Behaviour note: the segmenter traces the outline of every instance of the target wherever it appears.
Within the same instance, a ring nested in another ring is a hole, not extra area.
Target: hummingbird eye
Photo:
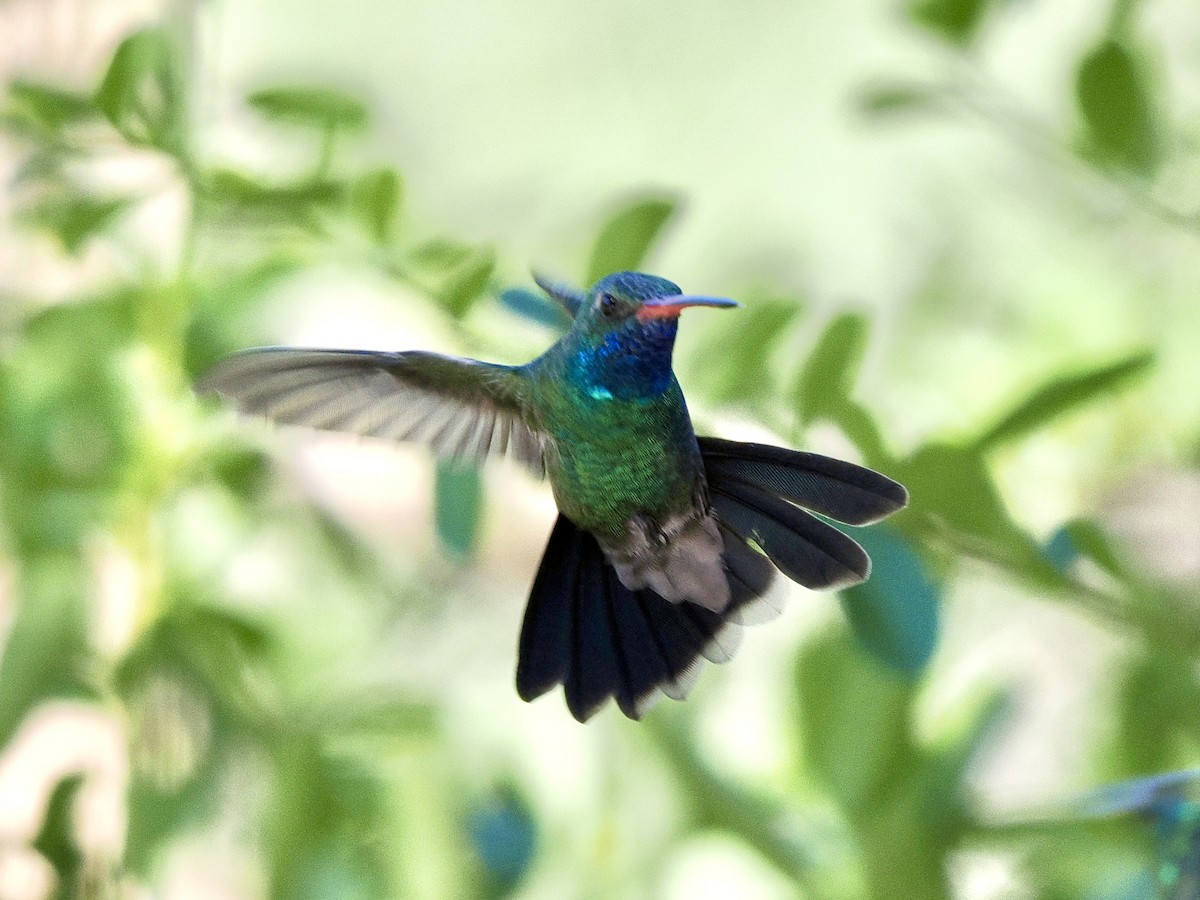
[[[599,303],[601,313],[607,317],[613,316],[617,311],[619,305],[617,300],[612,294],[606,293],[600,294]]]

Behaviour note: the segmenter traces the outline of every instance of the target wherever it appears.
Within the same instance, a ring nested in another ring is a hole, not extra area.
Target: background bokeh
[[[1200,750],[1200,9],[1190,0],[918,0],[524,3],[292,0],[0,0],[0,615],[0,898],[1134,898],[1154,896],[1154,825],[1134,815],[1082,816],[1075,798],[1103,783],[1196,766]],[[835,597],[790,588],[783,618],[748,634],[737,660],[706,672],[686,704],[663,701],[639,723],[608,710],[581,727],[555,695],[524,705],[512,687],[521,608],[555,512],[547,489],[507,462],[478,473],[439,466],[425,450],[239,422],[192,386],[225,353],[261,343],[431,349],[520,363],[553,342],[563,324],[531,288],[531,266],[583,284],[615,268],[644,267],[695,291],[740,298],[743,311],[685,316],[675,366],[702,431],[817,450],[866,462],[909,485],[913,505],[886,526],[857,533],[877,564],[871,582]]]

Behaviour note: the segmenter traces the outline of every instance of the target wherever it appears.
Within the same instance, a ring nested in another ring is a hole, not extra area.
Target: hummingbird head
[[[578,358],[581,377],[595,396],[645,396],[663,392],[671,381],[671,357],[680,314],[688,307],[701,306],[724,308],[738,306],[735,301],[723,298],[683,294],[677,285],[663,278],[636,272],[618,272],[601,279],[580,299],[574,327],[580,347]]]
[[[605,334],[620,330],[630,332],[657,332],[668,328],[673,332],[682,311],[690,306],[705,306],[722,308],[737,307],[738,303],[729,299],[705,296],[685,295],[677,285],[670,281],[653,275],[627,271],[611,274],[597,282],[587,294],[577,313],[577,322],[590,332]]]

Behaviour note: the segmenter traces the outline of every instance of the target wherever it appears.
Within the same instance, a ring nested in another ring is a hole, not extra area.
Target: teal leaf
[[[872,561],[872,573],[867,581],[843,591],[840,596],[841,605],[856,637],[865,649],[881,662],[906,675],[916,675],[924,668],[932,655],[938,641],[942,588],[922,559],[903,536],[893,528],[878,525],[870,529],[856,530],[852,535],[867,551]]]
[[[802,424],[807,425],[820,418],[830,418],[849,401],[857,380],[869,333],[869,325],[865,317],[859,314],[845,313],[832,320],[823,333],[800,372],[795,387],[796,407]]]
[[[1138,352],[1112,363],[1066,375],[1058,376],[1036,389],[1016,404],[976,440],[975,445],[983,451],[1023,437],[1047,425],[1056,418],[1100,397],[1118,390],[1134,379],[1146,373],[1155,361],[1154,353],[1148,350]]]
[[[386,244],[393,236],[403,197],[403,182],[395,170],[385,168],[366,173],[353,183],[350,192],[351,207],[356,219],[370,238],[377,244]]]
[[[1128,578],[1128,572],[1108,536],[1097,523],[1084,519],[1076,519],[1062,525],[1048,540],[1045,550],[1047,557],[1058,570],[1066,572],[1080,557],[1089,559],[1105,571],[1117,578]]]
[[[455,318],[461,318],[471,309],[474,304],[488,289],[496,263],[495,251],[488,248],[473,251],[441,284],[436,291],[436,297],[443,307]]]
[[[248,105],[265,118],[312,128],[322,131],[332,129],[361,130],[369,124],[369,113],[365,105],[347,94],[327,88],[293,87],[275,87],[262,89],[251,93],[247,98]]]
[[[564,331],[571,326],[571,318],[564,308],[542,293],[522,288],[510,288],[501,292],[498,298],[501,304],[511,312],[529,321]]]
[[[442,543],[453,556],[460,558],[468,557],[474,548],[478,535],[482,511],[482,482],[480,472],[475,468],[439,461],[435,486],[435,511],[437,531]]]
[[[120,44],[96,93],[95,103],[121,135],[132,143],[150,145],[176,155],[182,152],[185,117],[183,87],[171,39],[163,29],[151,28],[134,33]]]
[[[1144,177],[1151,177],[1158,167],[1161,155],[1161,142],[1151,79],[1143,60],[1122,43],[1109,38],[1088,53],[1081,62],[1076,78],[1076,99],[1084,127],[1084,152],[1101,164],[1127,170]]]
[[[650,197],[636,200],[620,210],[605,223],[595,243],[588,266],[586,284],[590,286],[605,276],[614,272],[639,269],[676,209],[676,200]]]
[[[910,8],[910,16],[915,23],[931,32],[946,42],[962,47],[971,43],[978,33],[988,12],[989,0],[920,0]]]
[[[487,896],[506,896],[523,876],[533,860],[538,840],[537,823],[527,802],[510,786],[477,803],[467,815],[466,826],[472,848],[486,874]]]

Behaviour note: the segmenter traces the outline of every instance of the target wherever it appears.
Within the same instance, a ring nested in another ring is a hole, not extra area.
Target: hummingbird
[[[1196,793],[1200,782],[1200,769],[1190,769],[1149,776],[1105,786],[1075,801],[1072,808],[1081,818],[1101,818],[1127,813],[1136,813],[1154,825],[1155,831],[1155,855],[1154,880],[1157,884],[1157,896],[1163,900],[1200,900],[1200,796]]]
[[[570,714],[583,723],[613,698],[623,714],[637,720],[660,695],[682,701],[694,684],[704,660],[726,663],[737,649],[742,625],[771,619],[781,611],[767,594],[777,571],[809,589],[837,589],[867,579],[871,561],[858,543],[817,515],[851,525],[868,525],[906,506],[906,488],[872,469],[812,453],[696,435],[671,361],[680,317],[684,309],[738,307],[727,298],[685,294],[671,280],[636,272],[617,272],[585,291],[535,274],[535,283],[568,312],[573,325],[554,345],[526,365],[503,365],[415,350],[394,352],[266,347],[242,351],[220,362],[200,384],[241,410],[282,424],[427,444],[440,456],[471,463],[506,454],[549,482],[559,512],[534,579],[520,631],[515,688],[529,702],[561,684]]]

